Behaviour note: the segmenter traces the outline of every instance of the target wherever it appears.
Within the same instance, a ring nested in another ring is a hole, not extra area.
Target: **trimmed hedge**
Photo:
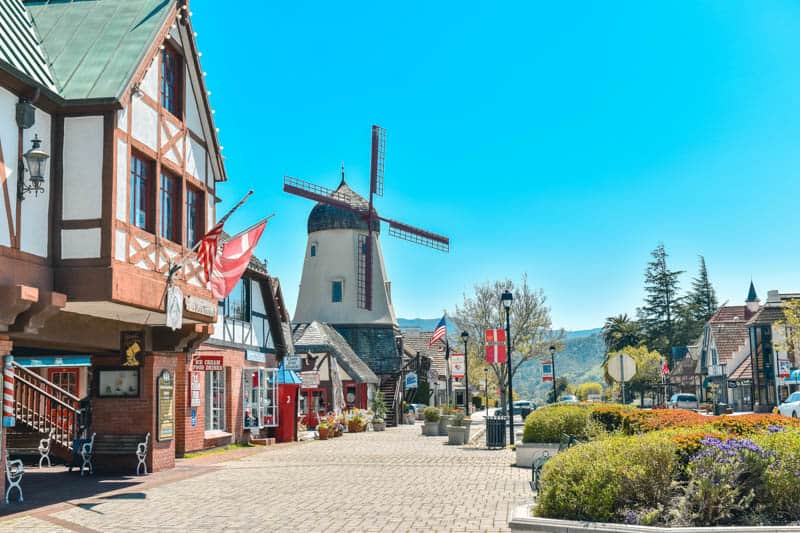
[[[532,442],[541,443],[559,443],[562,434],[574,435],[580,439],[588,438],[592,433],[590,417],[591,410],[587,406],[579,405],[553,405],[536,410],[527,416],[524,423],[523,442],[528,443]]]

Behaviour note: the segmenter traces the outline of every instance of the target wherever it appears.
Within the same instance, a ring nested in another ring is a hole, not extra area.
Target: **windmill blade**
[[[380,219],[389,224],[389,235],[418,244],[430,247],[443,252],[449,252],[450,238],[418,228],[393,220],[380,217]]]
[[[385,129],[376,125],[372,125],[371,170],[370,174],[371,184],[371,194],[375,194],[382,197],[384,193],[384,171],[385,153],[386,133]]]
[[[360,234],[358,237],[357,280],[357,304],[359,308],[367,310],[372,310],[372,238],[371,232],[368,234]]]
[[[367,211],[352,204],[347,196],[336,191],[310,182],[289,176],[284,176],[284,186],[283,188],[285,192],[323,203],[359,213],[363,214]]]

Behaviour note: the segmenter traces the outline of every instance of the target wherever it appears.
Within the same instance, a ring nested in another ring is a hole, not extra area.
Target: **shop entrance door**
[[[56,386],[77,397],[79,389],[79,379],[78,368],[50,368],[48,371],[48,380]],[[74,422],[72,413],[54,400],[51,404],[51,417],[59,427],[68,430]]]

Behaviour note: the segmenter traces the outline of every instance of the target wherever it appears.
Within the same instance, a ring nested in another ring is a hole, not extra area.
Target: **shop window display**
[[[244,368],[243,373],[243,413],[245,429],[256,429],[267,426],[276,426],[278,422],[277,417],[277,373],[275,369],[252,368]]]

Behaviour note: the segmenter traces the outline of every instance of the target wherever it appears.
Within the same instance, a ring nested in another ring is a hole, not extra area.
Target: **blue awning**
[[[800,384],[800,369],[796,369],[798,370],[792,370],[790,374],[790,378],[784,379],[784,383],[787,384]]]
[[[278,370],[278,384],[296,384],[298,385],[302,383],[302,381],[298,374],[294,371],[285,369],[282,362]]]
[[[57,356],[20,357],[15,355],[14,361],[21,366],[31,368],[54,367],[87,367],[91,366],[91,357],[88,355],[66,356]]]

